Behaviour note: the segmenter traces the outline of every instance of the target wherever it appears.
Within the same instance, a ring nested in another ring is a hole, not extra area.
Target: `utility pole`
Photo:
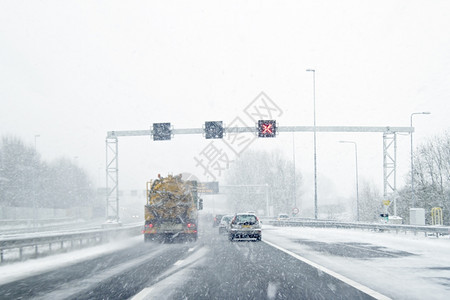
[[[317,133],[316,124],[316,115],[315,94],[315,70],[313,69],[308,69],[305,71],[314,73],[313,74],[313,108],[314,128],[314,203],[315,215],[315,219],[318,219],[318,214],[317,195],[317,161],[316,140],[316,131]]]

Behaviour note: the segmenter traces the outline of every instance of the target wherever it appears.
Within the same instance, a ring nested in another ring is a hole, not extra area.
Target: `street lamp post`
[[[316,144],[316,115],[315,94],[315,70],[313,69],[308,69],[305,71],[314,73],[313,74],[313,108],[314,128],[314,201],[315,215],[315,219],[319,218],[318,217],[317,196],[317,165]]]
[[[359,221],[359,186],[358,181],[359,183],[358,174],[358,164],[357,147],[357,143],[353,141],[340,141],[340,143],[349,143],[354,144],[355,150],[355,165],[356,183],[356,207],[357,217],[357,221]]]
[[[38,134],[37,133],[34,137],[34,148],[36,151],[37,147],[37,138],[41,136]]]
[[[37,165],[36,168],[33,169],[34,174],[35,173],[32,180],[33,196],[33,227],[36,227],[37,224],[36,223],[37,215],[36,217],[37,211],[37,207],[36,203],[37,199],[36,194],[37,185],[36,182],[37,174],[36,174],[38,170],[37,169]],[[34,149],[37,156],[37,138],[41,136],[39,134],[35,134],[34,137]]]
[[[293,141],[293,207],[296,208],[297,208],[296,193],[296,170],[295,153],[295,137],[294,133],[292,133]]]
[[[411,130],[410,137],[411,141],[410,144],[411,148],[410,151],[411,159],[410,157],[411,163],[411,183],[412,201],[412,207],[415,207],[415,200],[414,181],[414,173],[413,154],[413,133]],[[415,112],[410,114],[410,126],[412,129],[413,125],[413,115],[424,114],[432,114],[429,112]]]

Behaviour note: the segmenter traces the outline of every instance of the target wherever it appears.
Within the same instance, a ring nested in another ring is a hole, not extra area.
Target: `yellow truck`
[[[159,174],[157,179],[147,182],[147,201],[145,207],[144,241],[173,241],[177,239],[193,241],[197,240],[198,234],[198,210],[202,209],[203,204],[197,193],[197,181],[183,181],[182,175],[162,177]]]

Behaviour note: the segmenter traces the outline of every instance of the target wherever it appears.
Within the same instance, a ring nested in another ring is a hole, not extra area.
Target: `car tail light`
[[[191,223],[188,223],[187,226],[189,228],[193,227],[191,228],[195,227],[195,224]]]
[[[148,228],[152,228],[153,226],[153,224],[146,224],[145,227]]]

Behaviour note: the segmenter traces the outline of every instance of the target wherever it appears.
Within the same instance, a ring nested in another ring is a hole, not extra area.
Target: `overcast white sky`
[[[411,112],[432,111],[432,116],[414,116],[416,146],[430,137],[442,133],[449,128],[450,62],[450,1],[444,1],[168,1],[0,1],[0,135],[16,135],[32,145],[38,133],[37,147],[47,161],[63,156],[73,158],[90,173],[96,184],[105,185],[105,139],[107,130],[146,130],[155,122],[171,122],[175,128],[200,128],[205,121],[222,120],[228,124],[236,117],[244,115],[243,110],[262,90],[284,111],[277,121],[280,125],[313,126],[312,73],[306,72],[308,68],[316,69],[316,117],[318,126],[408,126]],[[343,139],[357,141],[361,181],[373,181],[382,193],[383,168],[382,134],[319,134],[317,138],[317,161],[319,176],[319,197],[354,196],[354,154],[352,145],[336,143]],[[144,189],[146,180],[159,174],[190,172],[202,178],[203,172],[193,159],[210,143],[200,136],[177,136],[171,142],[154,142],[148,137],[127,137],[119,140],[120,186],[127,189]],[[295,133],[296,165],[304,176],[305,203],[312,203],[313,142],[311,133]],[[292,159],[292,133],[280,133],[276,139],[256,140],[250,149],[269,149],[283,152],[286,158]],[[398,179],[400,188],[409,169],[409,136],[398,136]]]

